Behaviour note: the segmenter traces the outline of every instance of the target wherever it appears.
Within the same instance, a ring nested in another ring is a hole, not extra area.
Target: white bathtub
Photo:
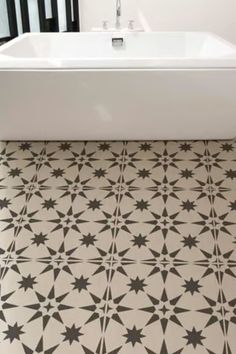
[[[215,35],[198,32],[153,32],[149,33],[94,33],[26,34],[0,47],[0,140],[118,140],[157,139],[224,139],[236,137],[236,47]],[[113,37],[123,37],[124,45],[118,49],[112,46]]]

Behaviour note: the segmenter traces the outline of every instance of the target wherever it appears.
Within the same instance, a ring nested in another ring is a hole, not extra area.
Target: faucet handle
[[[102,26],[103,30],[108,30],[108,23],[110,23],[106,20],[105,19],[102,23]]]
[[[136,21],[132,20],[129,20],[128,23],[128,29],[130,30],[134,30],[134,22]]]

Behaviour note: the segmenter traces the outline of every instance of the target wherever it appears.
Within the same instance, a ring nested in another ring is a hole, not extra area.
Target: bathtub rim
[[[216,34],[208,31],[154,31],[150,33],[183,33],[195,33],[209,35],[233,49],[235,53],[229,56],[204,58],[190,57],[177,57],[148,58],[113,58],[95,57],[97,58],[86,57],[82,59],[78,58],[72,58],[60,59],[55,57],[27,58],[8,56],[1,53],[6,49],[12,47],[15,43],[19,42],[24,38],[47,35],[60,35],[64,36],[69,35],[99,35],[99,32],[84,32],[54,33],[50,32],[36,33],[25,33],[11,40],[0,47],[0,70],[65,70],[129,70],[158,70],[171,69],[176,70],[181,69],[185,70],[200,69],[236,69],[236,45]],[[111,34],[117,34],[122,35],[123,32],[109,32]],[[142,32],[147,34],[150,32]],[[127,35],[129,32],[125,32]]]

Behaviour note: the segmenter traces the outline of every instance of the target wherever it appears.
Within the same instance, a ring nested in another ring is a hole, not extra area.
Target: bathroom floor
[[[65,354],[133,354],[236,354],[236,141],[162,142],[149,142],[37,142],[33,143],[21,142],[0,143],[0,258],[1,272],[0,315],[0,354]]]

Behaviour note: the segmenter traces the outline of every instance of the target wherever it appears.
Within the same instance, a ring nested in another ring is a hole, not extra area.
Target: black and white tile
[[[148,354],[235,354],[236,348],[236,141],[158,142],[0,142],[0,352],[6,354],[62,353],[75,354],[129,354],[133,353]]]

